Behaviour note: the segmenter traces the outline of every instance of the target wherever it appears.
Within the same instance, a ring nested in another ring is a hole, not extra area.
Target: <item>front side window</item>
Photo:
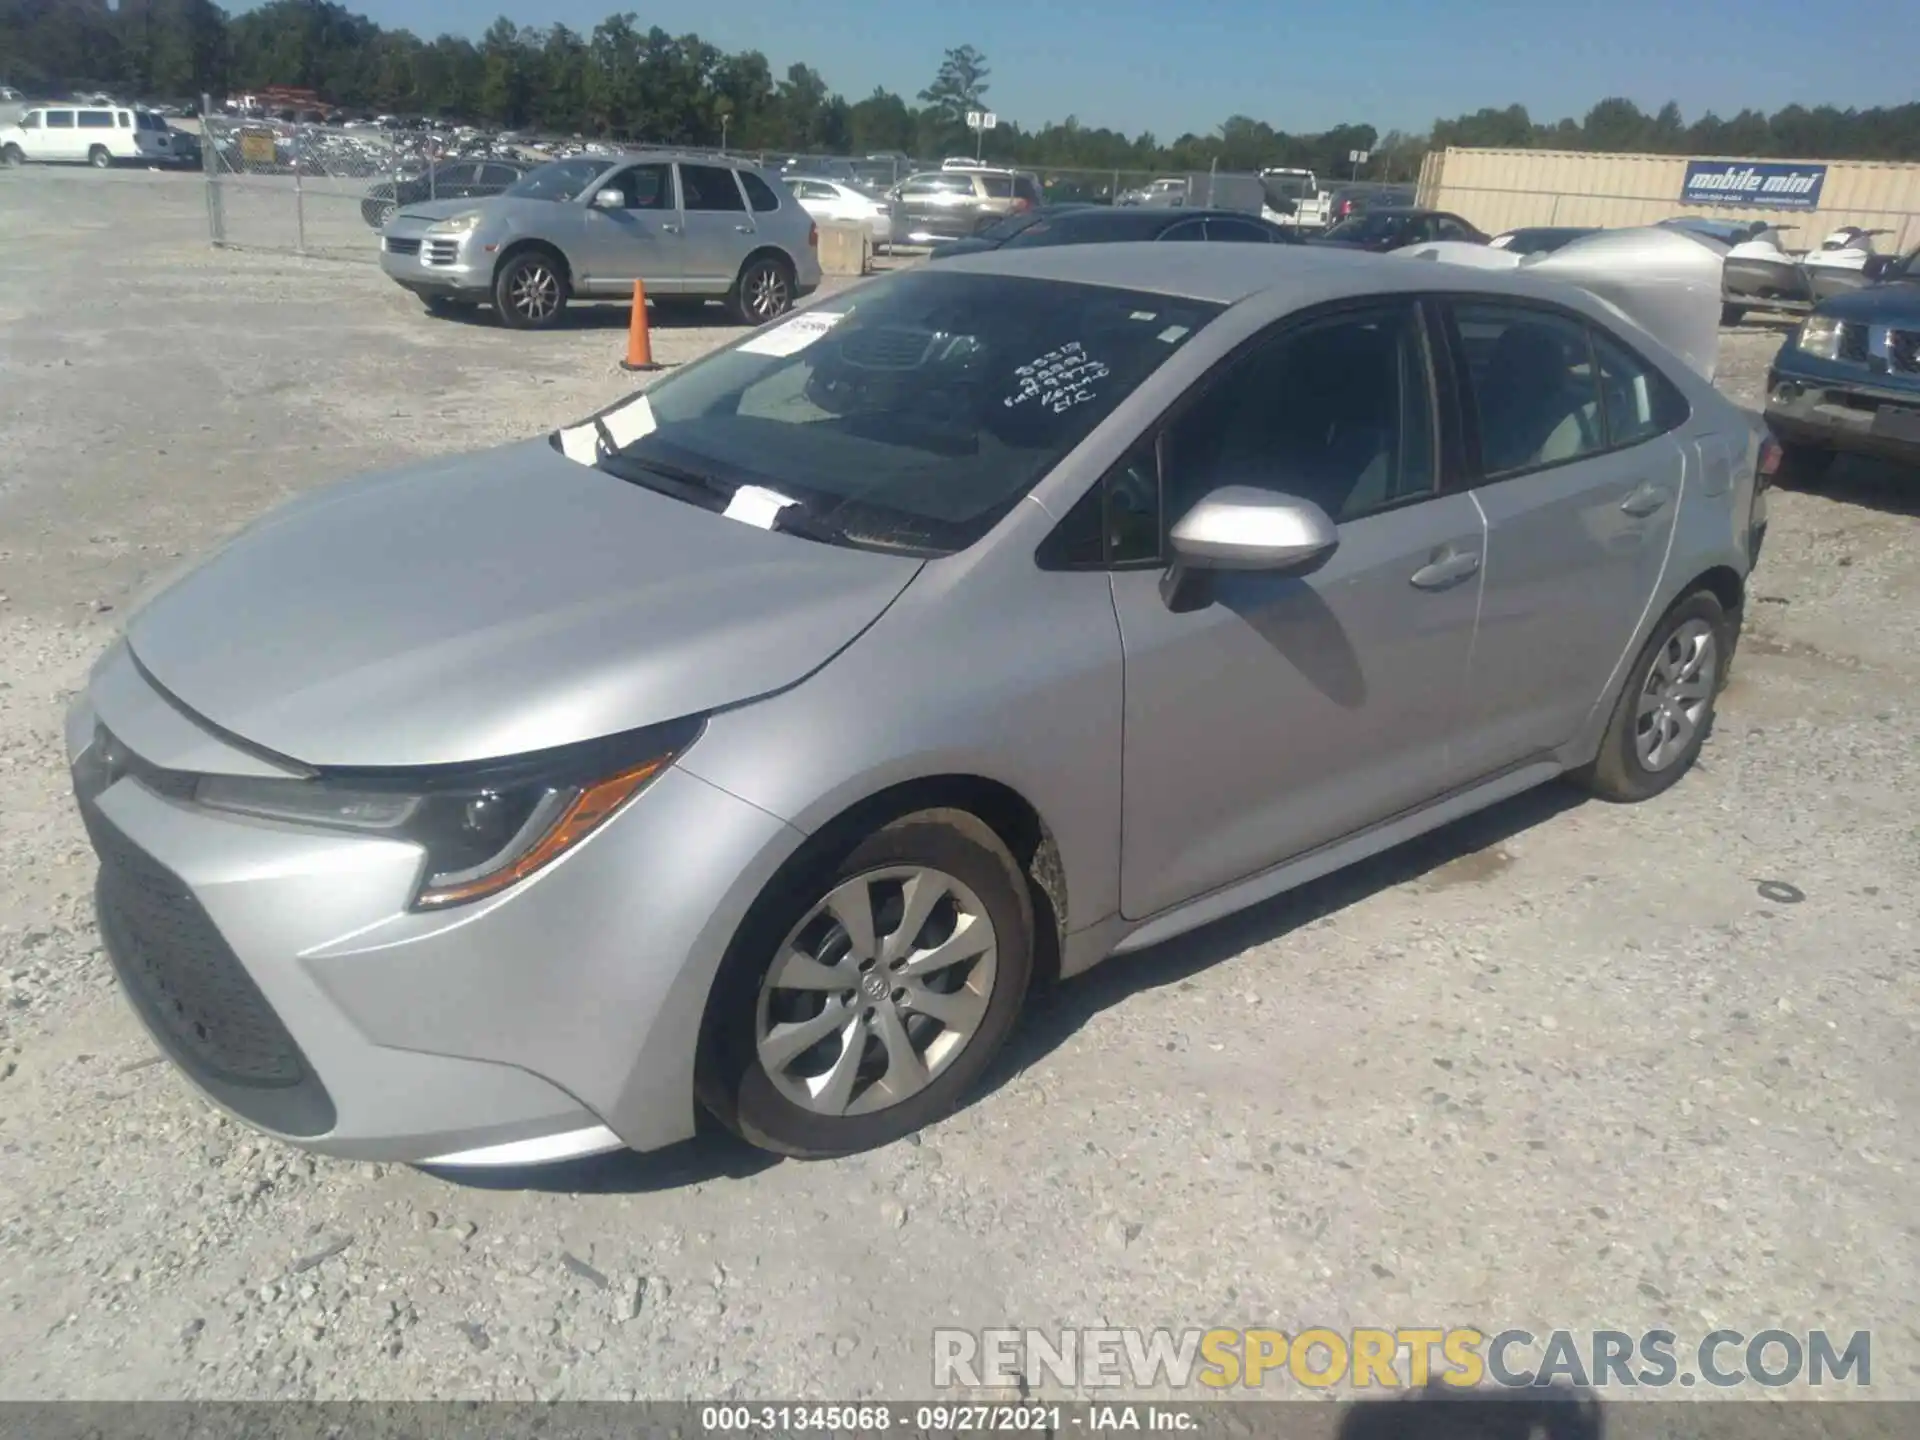
[[[1042,546],[1036,558],[1045,569],[1106,569],[1158,564],[1161,551],[1160,492],[1156,448],[1151,438],[1142,441],[1074,506]]]
[[[22,129],[37,130],[42,127],[42,112],[34,111],[26,114],[21,123]]]
[[[685,210],[689,211],[740,212],[747,208],[731,168],[682,164],[680,168]]]
[[[1689,406],[1665,375],[1596,328],[1591,333],[1603,396],[1608,444],[1615,448],[1637,444],[1678,427],[1688,416]]]
[[[1451,216],[1441,216],[1435,222],[1435,232],[1439,240],[1471,240],[1472,233],[1464,223]]]
[[[1163,454],[1166,515],[1172,524],[1206,494],[1225,485],[1252,485],[1313,501],[1339,523],[1434,494],[1436,478],[1434,413],[1423,332],[1414,306],[1399,303],[1332,315],[1294,326],[1231,365],[1169,429]]]
[[[151,132],[165,132],[169,128],[166,120],[163,116],[149,112],[142,112],[134,117],[136,128]]]
[[[603,188],[620,191],[624,199],[624,210],[659,211],[673,209],[670,168],[668,164],[644,164],[631,166],[612,177]]]
[[[1600,393],[1586,326],[1574,318],[1549,311],[1494,304],[1463,304],[1455,307],[1455,321],[1466,361],[1480,440],[1483,473],[1491,478],[1570,460],[1606,448]]]
[[[511,186],[519,177],[519,172],[511,166],[490,164],[482,167],[480,175],[479,183],[492,190],[503,190]]]
[[[959,273],[928,267],[877,280],[845,299],[828,301],[665,378],[646,391],[655,429],[598,461],[612,475],[683,495],[688,483],[714,490],[718,509],[739,485],[754,484],[795,499],[793,522],[826,541],[928,554],[951,553],[976,541],[1146,378],[1221,310],[1218,304],[1030,277]]]

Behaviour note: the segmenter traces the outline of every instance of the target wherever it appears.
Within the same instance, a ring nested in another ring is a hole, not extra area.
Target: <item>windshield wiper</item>
[[[728,482],[656,459],[609,453],[598,458],[597,466],[618,478],[709,509],[724,509],[737,487]],[[603,439],[607,439],[604,425],[596,420]]]

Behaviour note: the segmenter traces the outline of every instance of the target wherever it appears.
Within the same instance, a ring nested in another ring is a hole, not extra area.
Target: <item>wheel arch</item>
[[[535,236],[517,238],[504,246],[496,260],[492,273],[492,282],[497,285],[502,269],[515,257],[533,251],[539,251],[552,257],[560,267],[562,278],[571,289],[573,281],[570,260],[561,247],[552,241]]]
[[[741,280],[750,266],[761,259],[772,259],[783,267],[790,278],[797,277],[798,269],[796,261],[783,246],[773,243],[762,243],[750,252],[743,261],[735,277],[734,288],[738,289]]]

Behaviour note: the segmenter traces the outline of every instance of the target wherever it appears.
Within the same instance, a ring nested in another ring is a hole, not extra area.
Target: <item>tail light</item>
[[[1031,202],[1026,198],[1016,196],[1012,202],[1011,211],[1016,214],[1025,213],[1032,208]]]
[[[818,229],[817,224],[810,222],[808,240],[809,248],[818,249]]]
[[[1780,471],[1784,460],[1784,450],[1773,436],[1767,435],[1761,442],[1756,470],[1756,491],[1765,489],[1772,485]]]

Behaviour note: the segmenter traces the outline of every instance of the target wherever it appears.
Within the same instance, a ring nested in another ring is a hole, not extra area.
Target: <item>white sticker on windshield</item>
[[[589,422],[560,430],[559,435],[562,452],[568,459],[580,464],[593,466],[599,458],[599,437],[594,425]]]
[[[613,447],[621,449],[657,429],[647,398],[643,394],[619,409],[605,414],[601,418]]]
[[[1161,342],[1170,344],[1176,342],[1188,333],[1188,327],[1172,324],[1159,333],[1156,338]]]
[[[1014,369],[1016,391],[1002,402],[1010,409],[1030,402],[1058,414],[1095,398],[1095,383],[1111,374],[1110,367],[1088,355],[1080,342],[1071,342]]]
[[[742,343],[738,348],[738,353],[780,357],[790,356],[814,343],[844,317],[844,312],[822,312],[810,311],[796,315],[779,325]]]
[[[1133,321],[1142,321],[1149,322],[1156,318],[1156,312],[1138,311],[1130,312],[1129,319]]]
[[[799,502],[775,491],[752,485],[742,485],[735,491],[723,513],[726,518],[731,518],[765,529],[771,529],[775,519],[781,510]]]

